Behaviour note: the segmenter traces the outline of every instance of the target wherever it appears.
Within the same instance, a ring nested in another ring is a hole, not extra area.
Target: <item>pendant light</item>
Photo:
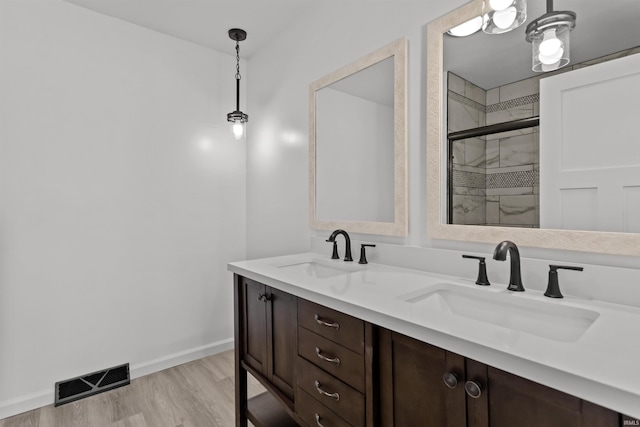
[[[239,42],[246,39],[246,31],[235,28],[228,31],[229,36],[231,39],[236,41],[236,56],[237,62],[235,79],[236,77],[236,110],[227,114],[227,121],[233,123],[233,133],[236,140],[239,140],[243,137],[245,124],[248,120],[248,115],[240,111],[240,79],[241,81],[240,69]]]
[[[488,9],[484,15],[482,28],[483,32],[490,34],[499,34],[508,32],[522,25],[527,20],[527,13],[526,0],[485,0],[484,7]]]
[[[571,11],[553,11],[553,0],[547,0],[547,13],[543,15],[529,24],[526,29],[526,40],[532,44],[532,70],[536,72],[544,72],[556,70],[569,64],[570,60],[570,32],[576,26],[576,13]]]
[[[478,16],[471,19],[448,30],[447,34],[457,37],[465,37],[475,33],[480,30],[483,24],[483,20],[482,16]]]

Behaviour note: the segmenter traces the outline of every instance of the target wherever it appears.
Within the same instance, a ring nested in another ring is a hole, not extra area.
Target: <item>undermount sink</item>
[[[285,269],[289,271],[295,271],[295,272],[318,278],[328,278],[351,273],[363,269],[357,265],[343,264],[339,264],[336,262],[325,262],[315,260],[278,266],[279,269]]]
[[[518,331],[561,342],[570,342],[578,340],[600,315],[597,311],[558,304],[554,301],[538,301],[519,297],[510,293],[502,292],[488,292],[484,290],[463,287],[456,285],[443,283],[399,298],[407,302],[417,305],[422,310],[441,312],[498,326],[504,328]]]

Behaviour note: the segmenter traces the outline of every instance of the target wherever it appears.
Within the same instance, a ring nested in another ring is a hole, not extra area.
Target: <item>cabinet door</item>
[[[379,337],[380,361],[380,417],[382,426],[423,427],[466,427],[466,416],[464,382],[464,358],[460,356],[402,335],[381,329]],[[442,376],[448,373],[456,377],[448,376],[450,387],[445,384]]]
[[[290,399],[293,400],[295,379],[296,340],[297,318],[297,304],[296,297],[276,289],[267,287],[268,298],[267,311],[268,326],[267,333],[267,353],[270,357],[267,367],[267,378]]]
[[[559,391],[468,359],[467,364],[467,379],[476,382],[482,391],[480,398],[476,399],[468,397],[467,403],[469,410],[469,427],[500,427],[504,426],[533,427],[619,427],[619,414]]]
[[[244,349],[243,360],[256,371],[266,375],[267,357],[267,341],[266,306],[265,302],[266,290],[266,286],[257,282],[244,278],[243,279],[242,289],[244,294],[242,299],[244,319]]]

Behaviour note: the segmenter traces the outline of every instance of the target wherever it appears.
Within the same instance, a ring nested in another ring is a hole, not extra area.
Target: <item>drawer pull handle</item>
[[[331,323],[326,321],[322,319],[316,314],[314,316],[316,322],[320,325],[327,326],[325,327],[335,328],[337,331],[340,327],[340,325],[339,324],[335,322]]]
[[[314,385],[315,383],[315,387],[319,394],[323,395],[327,397],[333,398],[337,401],[341,400],[340,399],[340,396],[338,392],[331,393],[324,391],[321,387],[321,383],[317,380],[315,380]]]
[[[340,365],[340,359],[337,357],[331,358],[327,357],[321,353],[321,350],[317,347],[315,347],[316,354],[318,358],[327,362],[334,363],[337,365]]]
[[[318,427],[324,427],[322,423],[321,425],[320,419],[320,415],[317,413],[315,413],[315,417],[316,423]]]

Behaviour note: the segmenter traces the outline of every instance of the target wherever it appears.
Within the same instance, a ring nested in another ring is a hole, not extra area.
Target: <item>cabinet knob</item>
[[[465,390],[468,395],[472,398],[476,399],[480,397],[482,393],[482,391],[480,385],[473,381],[467,381],[465,384]]]
[[[271,300],[271,295],[261,293],[261,294],[258,295],[257,300],[262,302],[266,302]]]
[[[457,376],[453,373],[449,372],[445,372],[442,377],[445,385],[449,388],[456,388],[458,384],[458,380]]]
[[[322,423],[321,425],[320,419],[320,415],[317,413],[315,413],[315,420],[318,427],[324,427]]]

